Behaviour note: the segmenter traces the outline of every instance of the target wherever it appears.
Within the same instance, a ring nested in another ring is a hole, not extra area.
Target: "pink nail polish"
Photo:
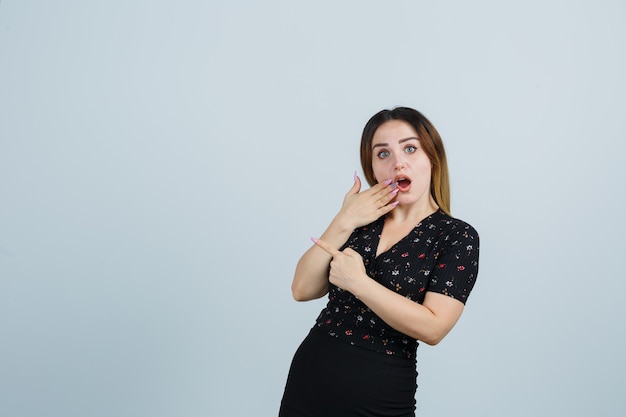
[[[319,240],[317,238],[313,237],[309,238],[315,243],[318,243]]]
[[[396,201],[390,204],[390,205],[394,207],[395,208],[399,203],[400,202]]]
[[[389,194],[394,195],[395,195],[400,191],[398,190],[400,189],[396,188]]]
[[[354,175],[354,180],[356,183],[357,179],[357,173],[355,170]]]
[[[389,179],[383,182],[385,183],[383,184],[387,185],[391,184],[393,180],[391,179]]]

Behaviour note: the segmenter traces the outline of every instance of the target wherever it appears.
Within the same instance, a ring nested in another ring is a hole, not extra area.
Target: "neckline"
[[[380,244],[380,240],[384,226],[385,220],[387,217],[387,215],[381,216],[377,221],[380,231],[376,234],[377,238],[375,252],[374,250],[375,259],[379,259],[383,255],[391,251],[404,241],[410,236],[428,220],[432,219],[436,215],[443,212],[439,207],[434,212],[428,215],[418,222],[409,232],[394,243],[386,250],[378,254],[378,248]]]

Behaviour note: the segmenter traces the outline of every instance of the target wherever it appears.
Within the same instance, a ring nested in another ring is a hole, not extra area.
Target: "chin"
[[[399,201],[399,205],[406,206],[408,206],[419,203],[421,200],[421,198],[429,198],[429,194],[427,195],[421,196],[421,197],[414,194],[411,194],[407,193],[396,197],[395,201]]]
[[[401,206],[408,206],[413,204],[416,203],[416,199],[412,198],[396,198],[396,201],[398,201],[398,205]]]

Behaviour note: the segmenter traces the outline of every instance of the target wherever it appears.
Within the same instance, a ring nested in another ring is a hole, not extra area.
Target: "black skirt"
[[[281,404],[279,417],[415,417],[415,395],[417,387],[416,360],[401,358],[365,349],[335,338],[315,326],[299,347],[293,359]]]

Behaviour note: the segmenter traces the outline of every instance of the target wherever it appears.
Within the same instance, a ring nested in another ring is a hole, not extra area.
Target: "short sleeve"
[[[458,221],[445,239],[434,267],[430,275],[430,284],[428,291],[440,293],[459,300],[465,304],[474,286],[478,271],[479,249],[479,236],[475,229],[467,223]]]

